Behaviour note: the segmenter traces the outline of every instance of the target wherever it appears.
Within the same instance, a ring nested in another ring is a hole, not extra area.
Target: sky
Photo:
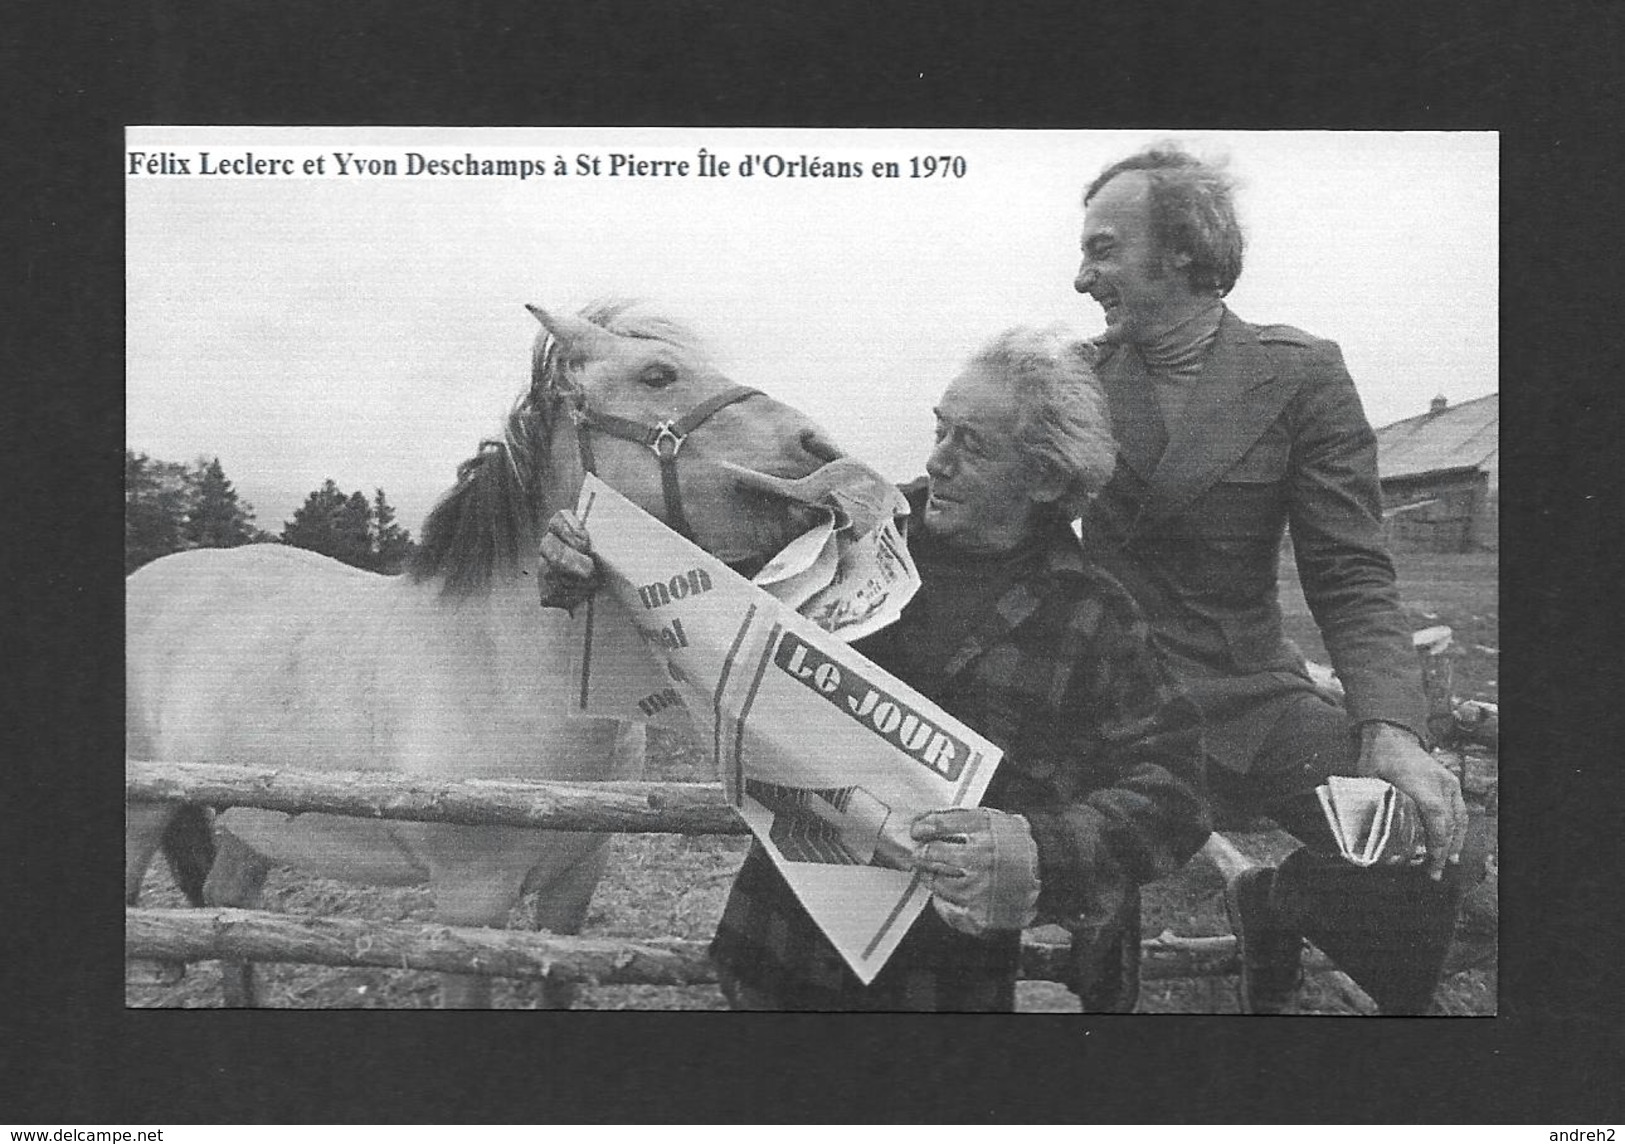
[[[1082,189],[1101,168],[1155,140],[1174,138],[1233,173],[1249,250],[1229,306],[1246,321],[1291,324],[1339,343],[1373,426],[1422,413],[1436,394],[1456,403],[1498,390],[1498,136],[1494,133],[657,129],[137,127],[126,131],[127,447],[170,462],[217,456],[261,527],[276,533],[309,493],[331,477],[345,491],[382,489],[414,536],[436,499],[525,388],[535,324],[523,303],[575,308],[605,294],[640,298],[695,327],[726,374],[810,413],[849,451],[899,482],[924,472],[935,400],[976,346],[1012,324],[1061,325],[1084,337],[1104,329],[1098,306],[1075,292]],[[421,161],[528,160],[544,173],[520,177],[427,173]],[[863,171],[856,179],[801,174],[830,162]],[[245,171],[249,156],[278,162],[274,174]],[[370,161],[394,161],[394,173],[363,174]],[[730,170],[701,174],[701,151]]]

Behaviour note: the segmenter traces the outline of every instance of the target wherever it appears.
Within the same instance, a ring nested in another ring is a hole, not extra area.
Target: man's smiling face
[[[1143,171],[1124,171],[1104,184],[1086,206],[1081,242],[1082,260],[1075,284],[1076,291],[1090,295],[1102,306],[1107,324],[1106,340],[1131,343],[1143,341],[1178,321],[1198,295],[1191,289],[1184,266],[1190,260],[1184,256],[1167,257],[1159,246],[1153,229],[1150,179]]]

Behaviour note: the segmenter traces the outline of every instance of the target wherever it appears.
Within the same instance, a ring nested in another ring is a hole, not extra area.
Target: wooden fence
[[[129,908],[126,912],[126,957],[179,962],[219,959],[396,968],[600,984],[701,985],[717,980],[702,942],[667,938],[632,940],[349,918],[296,916],[254,910]],[[473,825],[499,825],[576,831],[747,834],[717,785],[660,782],[548,783],[426,781],[382,772],[303,773],[284,769],[127,760],[127,798],[133,801],[187,801],[221,808],[240,806],[282,811]],[[1166,932],[1142,942],[1141,980],[1150,981],[1229,975],[1238,970],[1233,936],[1183,937]],[[1022,975],[1029,980],[1064,980],[1069,947],[1028,937],[1022,943]],[[1313,953],[1304,964],[1307,972],[1331,972],[1323,957]]]

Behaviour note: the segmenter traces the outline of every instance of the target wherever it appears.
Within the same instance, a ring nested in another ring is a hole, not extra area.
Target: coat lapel
[[[1097,374],[1106,393],[1119,455],[1124,464],[1145,480],[1149,480],[1157,468],[1168,442],[1168,434],[1149,379],[1138,354],[1130,348],[1119,346],[1098,367]]]
[[[1278,378],[1253,329],[1227,310],[1208,360],[1152,479],[1143,521],[1172,516],[1207,490],[1248,451],[1277,417],[1297,388],[1296,383]]]

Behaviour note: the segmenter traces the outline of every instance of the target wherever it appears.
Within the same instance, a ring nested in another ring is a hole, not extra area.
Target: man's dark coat
[[[1297,648],[1284,640],[1277,591],[1278,556],[1288,523],[1301,584],[1342,684],[1351,721],[1382,720],[1406,726],[1425,739],[1425,712],[1417,660],[1399,606],[1393,567],[1382,542],[1375,439],[1337,345],[1288,326],[1253,326],[1225,310],[1215,343],[1171,437],[1137,351],[1105,346],[1096,367],[1109,401],[1120,454],[1114,476],[1082,520],[1087,553],[1129,588],[1143,609],[1175,672],[1207,717],[1209,754],[1217,764],[1246,772],[1262,740],[1286,708],[1314,689]]]

